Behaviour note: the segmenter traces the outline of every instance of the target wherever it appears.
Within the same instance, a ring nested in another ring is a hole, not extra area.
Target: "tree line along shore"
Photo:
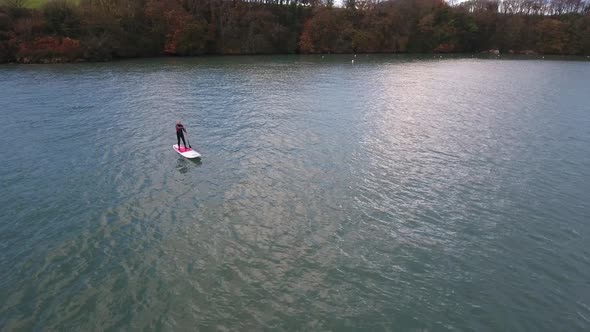
[[[478,53],[482,52],[523,54],[590,55],[590,0],[474,0],[457,3],[438,0],[346,0],[336,6],[332,0],[257,0],[86,0],[48,0],[33,8],[24,0],[0,0],[0,62],[43,63],[86,61],[107,61],[112,59],[168,55],[185,56],[213,54],[416,53]]]

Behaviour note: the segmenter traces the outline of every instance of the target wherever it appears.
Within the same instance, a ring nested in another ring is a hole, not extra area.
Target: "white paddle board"
[[[177,152],[184,157],[191,159],[201,157],[201,154],[190,148],[186,148],[183,146],[182,146],[179,148],[177,144],[173,145],[173,149]]]

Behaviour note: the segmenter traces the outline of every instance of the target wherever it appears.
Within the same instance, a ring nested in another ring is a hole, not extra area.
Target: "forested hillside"
[[[0,62],[61,62],[85,60],[102,61],[118,58],[169,55],[304,53],[378,53],[479,52],[491,50],[495,52],[585,55],[590,54],[590,2],[579,0],[474,0],[452,5],[440,0],[393,0],[385,1],[365,0],[346,0],[343,7],[335,7],[333,1],[303,1],[275,0],[257,1],[223,0],[80,0],[75,2],[63,0],[49,1],[37,8],[28,8],[26,0],[0,0]]]

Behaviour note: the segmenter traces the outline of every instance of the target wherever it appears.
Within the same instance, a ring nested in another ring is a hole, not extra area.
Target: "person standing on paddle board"
[[[180,139],[181,141],[181,138],[185,148],[186,150],[187,146],[185,140],[184,133],[186,133],[186,129],[185,128],[179,120],[176,125],[177,144],[179,150],[180,148]]]

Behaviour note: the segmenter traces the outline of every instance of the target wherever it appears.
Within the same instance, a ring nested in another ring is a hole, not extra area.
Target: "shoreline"
[[[64,58],[58,58],[48,59],[42,62],[20,62],[16,61],[0,63],[0,66],[5,65],[55,65],[78,64],[88,64],[111,63],[139,60],[184,59],[201,59],[241,57],[271,57],[275,56],[298,57],[320,57],[324,59],[327,57],[345,57],[349,56],[354,57],[359,55],[377,57],[411,57],[439,59],[450,58],[461,58],[465,59],[469,58],[487,60],[533,60],[562,61],[590,61],[590,55],[557,55],[501,53],[497,54],[484,52],[480,53],[316,53],[312,54],[290,53],[276,53],[268,54],[264,53],[252,54],[210,54],[189,56],[169,55],[113,58],[108,60],[100,61],[84,59],[77,59],[70,61],[62,61]]]

